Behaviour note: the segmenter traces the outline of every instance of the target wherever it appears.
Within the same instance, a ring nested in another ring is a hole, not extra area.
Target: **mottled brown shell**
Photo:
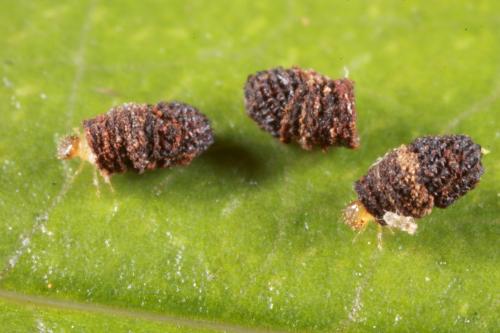
[[[333,80],[312,70],[305,70],[298,68],[284,69],[280,67],[260,72],[249,76],[244,89],[245,95],[245,104],[248,115],[263,129],[284,143],[297,142],[305,149],[312,149],[315,145],[324,148],[331,146],[345,146],[351,148],[359,147],[359,139],[356,127],[356,112],[354,95],[353,82],[346,78],[338,80]]]
[[[176,165],[187,165],[197,156],[207,149],[213,142],[213,135],[208,119],[191,105],[175,102],[161,102],[156,105],[128,103],[113,108],[105,114],[83,122],[85,137],[90,148],[95,157],[95,162],[100,171],[108,175],[131,170],[141,173],[146,170],[169,167]]]
[[[382,219],[385,212],[392,212],[402,215],[417,218],[423,217],[431,212],[434,205],[441,208],[447,207],[474,187],[478,182],[484,171],[481,162],[481,147],[473,143],[470,137],[463,135],[452,135],[448,136],[433,136],[418,138],[410,144],[391,151],[369,169],[368,173],[354,184],[359,198],[369,213],[373,215],[381,224],[385,224]]]
[[[475,187],[484,171],[481,161],[482,154],[480,145],[474,143],[470,137],[463,135],[452,135],[439,137],[431,136],[416,139],[409,145],[409,149],[418,155],[419,163],[421,167],[419,170],[419,182],[425,186],[434,198],[434,204],[440,208],[445,208],[450,205],[462,196]]]

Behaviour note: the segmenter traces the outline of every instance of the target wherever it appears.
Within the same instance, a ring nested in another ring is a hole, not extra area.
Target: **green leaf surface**
[[[40,306],[34,306],[30,303],[6,302],[2,299],[0,302],[0,318],[2,321],[2,331],[11,333],[20,332],[40,332],[44,333],[55,332],[101,332],[105,331],[114,332],[157,332],[180,333],[213,333],[219,331],[200,328],[186,328],[179,325],[169,324],[167,318],[162,318],[168,323],[161,323],[161,318],[148,316],[141,313],[128,313],[129,316],[124,316],[125,313],[109,309],[105,311],[96,313],[94,307],[87,307],[82,311],[67,309],[55,308]],[[61,304],[65,307],[69,304]]]
[[[219,323],[250,329],[297,331],[398,331],[498,331],[500,276],[498,238],[500,230],[500,25],[498,1],[210,1],[17,1],[0,1],[0,264],[0,290],[26,295]],[[376,250],[376,229],[373,225],[353,242],[355,234],[341,222],[341,209],[356,197],[351,185],[386,151],[426,134],[465,133],[492,152],[483,159],[486,172],[477,188],[446,210],[435,209],[432,215],[420,220],[417,235],[385,233],[383,251]],[[92,183],[92,168],[89,164],[77,178],[72,178],[79,161],[61,162],[55,159],[56,139],[114,105],[132,101],[153,103],[162,100],[180,100],[194,105],[211,118],[216,137],[215,145],[188,167],[145,173],[113,176],[114,194],[102,185],[99,198]],[[283,145],[260,130],[244,113],[242,88],[248,74],[280,65],[309,67],[335,78],[344,75],[345,66],[355,82],[361,144],[359,150],[335,149],[307,152],[293,145]],[[0,297],[0,321],[11,331],[31,331],[40,319],[55,331],[71,331],[71,324],[83,331],[186,331],[146,319],[123,321],[107,315],[67,309],[13,303]]]

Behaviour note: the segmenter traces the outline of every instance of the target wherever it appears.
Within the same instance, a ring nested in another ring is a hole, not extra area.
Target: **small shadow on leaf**
[[[269,173],[266,167],[266,162],[271,157],[265,155],[272,154],[272,150],[268,147],[258,147],[254,146],[250,147],[248,141],[246,144],[238,141],[236,139],[224,137],[217,137],[215,142],[211,148],[201,157],[203,161],[213,168],[215,174],[221,177],[242,178],[246,181],[259,181],[264,179]]]
[[[285,154],[279,154],[272,145],[260,144],[252,140],[244,140],[232,137],[217,136],[213,145],[196,159],[188,166],[177,166],[170,169],[157,170],[146,172],[140,175],[129,171],[115,180],[120,184],[116,187],[130,188],[131,195],[136,196],[140,193],[157,196],[167,193],[171,196],[176,194],[189,192],[196,188],[197,195],[190,195],[191,200],[205,198],[202,200],[220,199],[220,197],[238,190],[241,186],[245,188],[256,186],[267,180],[273,180],[278,173],[283,172],[283,166],[286,162]]]

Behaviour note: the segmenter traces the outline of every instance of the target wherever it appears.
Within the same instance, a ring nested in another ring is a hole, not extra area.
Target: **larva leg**
[[[96,167],[95,169],[94,167],[93,176],[93,184],[96,188],[96,196],[99,197],[100,197],[100,188],[98,176]]]
[[[379,224],[378,223],[377,240],[377,246],[378,250],[382,250],[383,248],[383,227]]]
[[[394,235],[395,233],[392,227],[390,226],[386,226],[386,227],[391,233],[391,235]]]
[[[111,176],[106,173],[101,173],[102,178],[103,176],[104,182],[108,185],[109,185],[110,190],[113,194],[115,191],[111,183],[110,177]]]
[[[72,175],[67,178],[67,181],[68,185],[72,184],[80,173],[82,172],[84,165],[84,161],[81,161],[78,168]]]
[[[350,73],[348,67],[346,66],[343,67],[344,73],[344,78],[348,79],[346,78],[348,78]]]
[[[79,165],[78,169],[77,169],[72,177],[72,181],[74,181],[74,180],[82,171],[83,170],[85,161],[81,160]]]
[[[357,239],[359,236],[360,235],[366,230],[368,223],[365,223],[358,231],[352,241],[352,243],[355,243]]]

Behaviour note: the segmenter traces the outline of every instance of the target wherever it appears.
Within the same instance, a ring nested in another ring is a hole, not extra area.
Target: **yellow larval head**
[[[58,145],[57,154],[58,159],[63,160],[71,159],[79,155],[80,138],[79,137],[74,135],[70,135],[65,137],[60,140]]]
[[[358,200],[349,204],[343,211],[343,215],[344,223],[351,227],[354,230],[361,230],[365,228],[370,221],[374,220],[374,217],[369,213],[361,202]]]

